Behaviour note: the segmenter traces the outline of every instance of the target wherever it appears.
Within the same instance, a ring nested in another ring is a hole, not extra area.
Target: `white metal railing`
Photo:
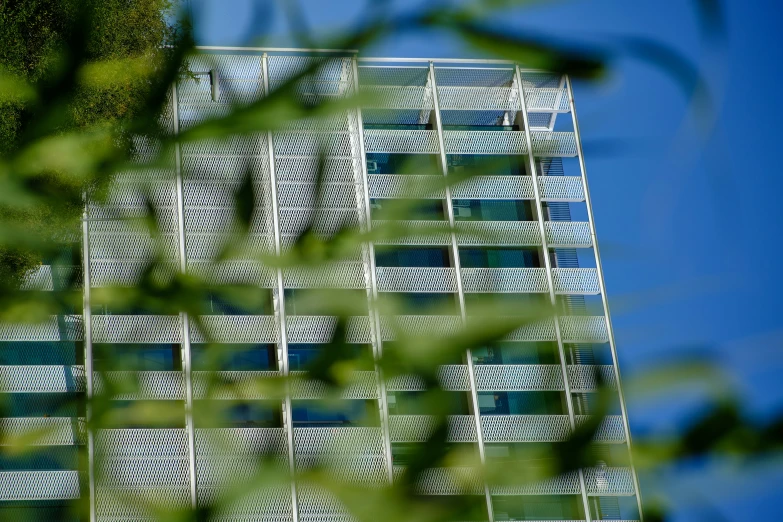
[[[581,177],[577,176],[540,176],[538,179],[539,189],[542,201],[580,202],[584,201],[584,195]]]
[[[84,366],[68,365],[2,365],[0,369],[0,393],[52,393],[83,392],[85,388]]]
[[[79,474],[76,470],[61,470],[59,471],[0,471],[0,500],[31,500],[35,501],[46,500],[79,499],[80,495]]]
[[[634,495],[635,491],[632,476],[631,468],[598,466],[584,469],[585,483],[588,495],[595,496],[627,496]]]
[[[429,415],[390,415],[390,434],[392,442],[424,442],[431,436],[436,428],[436,417]],[[445,418],[447,429],[446,441],[451,442],[473,442],[477,441],[476,432],[476,427],[473,415],[450,415]]]
[[[544,222],[547,238],[547,242],[550,247],[575,247],[588,248],[592,246],[592,242],[588,222],[550,221]]]
[[[463,289],[467,293],[483,293],[487,292],[500,293],[548,293],[548,284],[544,268],[462,268]]]
[[[367,153],[405,153],[434,154],[438,153],[438,142],[436,132],[429,130],[400,130],[364,129],[365,149]]]
[[[554,268],[552,271],[555,293],[560,294],[571,294],[596,295],[600,293],[597,271],[593,268]]]
[[[553,442],[566,440],[571,433],[568,415],[481,415],[482,429],[485,442],[489,443],[498,442]]]
[[[453,293],[457,291],[455,271],[453,268],[439,267],[376,267],[376,273],[378,290],[382,292],[412,292],[441,293]]]

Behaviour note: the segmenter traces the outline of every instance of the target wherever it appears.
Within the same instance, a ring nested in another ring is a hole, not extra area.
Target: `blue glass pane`
[[[169,371],[181,369],[180,344],[125,344],[121,343],[111,344],[94,344],[94,363],[96,370],[108,371],[113,370],[140,371]]]
[[[577,495],[554,495],[538,496],[526,495],[524,496],[494,496],[492,500],[496,520],[500,521],[551,520],[583,520],[584,516],[581,511],[581,497]]]
[[[295,427],[333,427],[357,425],[375,425],[377,421],[377,409],[372,401],[356,400],[342,400],[335,404],[327,404],[323,401],[311,400],[295,400],[292,404],[292,416]]]
[[[462,247],[459,251],[462,268],[524,268],[539,267],[539,258],[538,253],[534,249],[514,248],[466,248]]]
[[[210,345],[198,343],[192,345],[191,349],[193,369],[198,370],[243,371],[253,371],[276,370],[275,351],[275,345],[265,343],[252,345],[236,344],[214,344]]]
[[[558,364],[558,358],[557,344],[553,342],[500,342],[488,347],[476,349],[472,352],[475,364]]]
[[[529,203],[521,200],[477,200],[455,199],[453,201],[455,220],[462,221],[527,221],[532,220],[532,213],[529,209]]]
[[[325,353],[325,350],[334,350],[333,346],[322,344],[288,344],[289,365],[291,370],[307,370],[319,361],[327,359],[331,362],[342,360],[350,360],[352,364],[356,364],[357,369],[366,369],[368,370],[372,368],[371,349],[370,345],[364,344],[344,344],[340,346],[341,351],[339,354],[331,353]]]
[[[561,392],[553,391],[536,391],[530,392],[517,391],[513,392],[479,392],[478,397],[481,414],[494,415],[564,415],[563,398]]]
[[[382,267],[450,267],[449,249],[444,247],[442,248],[435,247],[429,248],[408,248],[404,247],[392,248],[383,248],[379,247],[376,251],[376,265]]]
[[[81,364],[83,357],[83,350],[82,343],[78,343],[66,341],[36,342],[7,341],[0,343],[0,364],[7,365],[27,364],[32,365],[64,365]]]
[[[449,168],[449,172],[456,173],[467,171],[477,175],[523,175],[526,171],[526,157],[522,156],[480,155],[455,154],[446,156]],[[497,127],[492,130],[498,130]],[[484,128],[480,130],[488,130]]]

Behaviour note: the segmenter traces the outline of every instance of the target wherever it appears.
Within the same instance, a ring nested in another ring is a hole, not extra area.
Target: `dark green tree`
[[[173,7],[169,0],[12,0],[0,3],[0,75],[11,84],[24,82],[35,87],[36,96],[26,88],[8,89],[0,99],[0,155],[11,157],[40,132],[40,113],[43,106],[53,103],[61,110],[49,115],[48,130],[55,128],[64,133],[75,130],[84,131],[88,147],[101,141],[113,155],[127,155],[133,151],[128,124],[141,114],[149,113],[149,97],[154,81],[165,61],[178,30],[169,17]],[[72,175],[67,169],[46,168],[33,172],[11,174],[28,176],[23,182],[41,194],[64,194],[60,204],[27,208],[0,203],[0,214],[36,238],[62,237],[72,230],[81,211],[80,196],[86,184],[96,180]],[[20,247],[0,247],[0,280],[5,285],[15,286],[42,261],[41,251]],[[80,70],[72,70],[68,64],[81,64]]]

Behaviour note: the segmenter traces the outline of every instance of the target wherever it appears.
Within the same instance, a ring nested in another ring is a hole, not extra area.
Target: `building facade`
[[[35,442],[40,451],[27,458],[4,458],[0,477],[0,510],[49,518],[78,499],[87,500],[94,520],[139,520],[155,513],[146,503],[182,507],[210,505],[224,493],[233,479],[257,473],[255,454],[276,454],[269,465],[284,473],[305,468],[325,454],[333,472],[363,483],[385,483],[398,477],[412,452],[433,432],[433,420],[416,405],[426,383],[403,375],[382,379],[376,363],[409,332],[435,336],[457,331],[485,301],[513,311],[551,305],[557,314],[517,328],[501,340],[462,353],[439,366],[438,379],[449,402],[447,444],[473,452],[481,463],[507,465],[510,474],[535,465],[540,451],[557,451],[570,434],[602,413],[592,446],[598,465],[529,484],[500,485],[461,469],[433,468],[420,476],[419,494],[469,502],[484,520],[639,520],[638,487],[628,452],[629,436],[569,78],[498,61],[366,59],[340,53],[317,55],[320,65],[292,87],[286,82],[317,60],[306,52],[210,49],[190,60],[195,75],[174,87],[163,123],[171,134],[185,134],[202,123],[283,87],[295,89],[301,100],[340,99],[359,93],[363,104],[317,119],[310,114],[278,131],[181,142],[163,162],[117,176],[109,199],[88,204],[84,222],[82,281],[84,308],[37,325],[0,326],[0,375],[5,407],[1,430],[14,435],[46,430]],[[156,255],[162,269],[192,273],[221,285],[251,285],[259,290],[253,299],[237,301],[215,291],[200,316],[161,314],[146,308],[119,309],[103,290],[114,285],[132,286],[156,280],[145,269]],[[324,521],[346,519],[344,506],[305,479],[286,486],[253,491],[229,505],[220,520]],[[318,404],[326,389],[314,380],[291,385],[283,397],[274,398],[252,383],[296,374],[318,362],[336,334],[344,336],[343,350],[366,357],[367,365],[352,371],[352,382],[327,410]],[[373,240],[326,264],[287,268],[265,266],[258,256],[286,254],[306,229],[325,238],[354,227]],[[323,314],[307,300],[312,290],[329,289],[365,305],[341,318]],[[102,429],[86,430],[84,398],[109,391]],[[30,278],[30,289],[57,290],[66,277],[62,269],[45,266]],[[240,237],[236,225],[240,190],[249,193],[257,207]],[[146,401],[169,409],[163,422],[121,412]],[[397,236],[382,233],[397,204],[412,218],[396,223],[414,232]],[[129,219],[143,215],[153,207],[160,233],[152,234]],[[137,141],[139,162],[153,161],[160,152],[153,141]],[[389,318],[378,304],[386,298],[406,312]],[[232,403],[228,414],[212,415],[222,401]],[[472,176],[455,184],[442,182],[466,173]]]

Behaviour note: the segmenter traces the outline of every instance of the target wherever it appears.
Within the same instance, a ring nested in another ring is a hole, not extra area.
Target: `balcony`
[[[521,155],[528,154],[527,145],[524,132],[516,131],[460,131],[444,130],[444,137],[446,154],[480,154]],[[538,157],[571,157],[577,154],[575,138],[573,132],[562,132],[532,131],[531,138],[534,155]]]
[[[220,343],[276,343],[278,338],[276,317],[269,315],[227,316],[215,315],[211,316],[200,316],[199,319],[205,331],[203,333],[195,321],[190,323],[191,333],[191,343],[203,343],[209,340]]]
[[[465,268],[461,270],[464,293],[548,293],[549,287],[546,275],[546,270],[542,268]]]
[[[618,467],[594,467],[584,469],[584,475],[586,488],[588,496],[630,496],[635,494],[635,490],[633,482],[632,472],[630,468]]]
[[[389,415],[390,442],[424,442],[432,435],[436,427],[435,417],[428,415]],[[445,418],[448,428],[446,442],[477,442],[475,418],[473,415],[450,415]]]
[[[526,104],[528,112],[569,112],[569,102],[567,89],[555,88],[531,88],[525,87]]]
[[[181,322],[179,316],[145,315],[93,315],[92,320],[92,328],[93,342],[98,343],[181,343]]]
[[[364,141],[366,153],[404,153],[437,154],[439,151],[437,132],[432,130],[395,130],[373,129],[364,129]]]
[[[381,331],[384,341],[394,341],[398,333],[415,336],[432,336],[457,335],[463,326],[459,316],[397,316],[392,318],[388,317],[381,317]],[[560,316],[563,343],[603,343],[608,342],[608,334],[606,328],[606,319],[602,316]],[[557,340],[554,323],[550,318],[529,323],[519,327],[504,339],[510,341],[553,341]]]
[[[360,85],[360,92],[370,98],[369,102],[363,105],[362,109],[381,109],[414,110],[431,109],[433,105],[431,91],[423,86],[367,85]]]
[[[501,111],[510,111],[514,112],[520,110],[518,95],[515,87],[464,86],[438,85],[438,93],[439,103],[441,110]]]
[[[535,196],[532,176],[479,175],[451,186],[451,194],[454,199],[500,199],[533,200]],[[410,175],[381,174],[368,176],[368,188],[370,197],[379,199],[408,198],[441,199],[445,197],[443,186],[445,181],[442,176],[430,175]],[[584,202],[584,195],[581,177],[575,176],[542,176],[538,178],[541,201],[566,202]]]
[[[80,483],[78,471],[72,470],[62,470],[58,471],[0,471],[0,500],[7,501],[18,501],[23,500],[36,501],[74,499],[80,498]]]
[[[179,371],[111,371],[100,373],[95,371],[94,391],[97,395],[109,392],[103,380],[110,382],[113,393],[111,398],[115,400],[185,400],[185,382],[183,372]]]
[[[45,321],[37,323],[0,323],[0,341],[5,342],[19,341],[23,342],[38,341],[80,341],[83,337],[82,319],[81,315],[66,315],[56,316],[48,316]]]
[[[0,431],[5,441],[24,441],[24,445],[39,446],[64,446],[83,445],[86,440],[86,428],[84,418],[80,417],[50,417],[44,418],[22,417],[20,418],[0,418]]]
[[[399,267],[376,267],[377,289],[382,292],[394,292],[457,293],[457,285],[455,269],[451,268]]]
[[[71,365],[11,365],[7,366],[0,366],[0,393],[71,393],[84,391],[86,379],[83,366]]]

